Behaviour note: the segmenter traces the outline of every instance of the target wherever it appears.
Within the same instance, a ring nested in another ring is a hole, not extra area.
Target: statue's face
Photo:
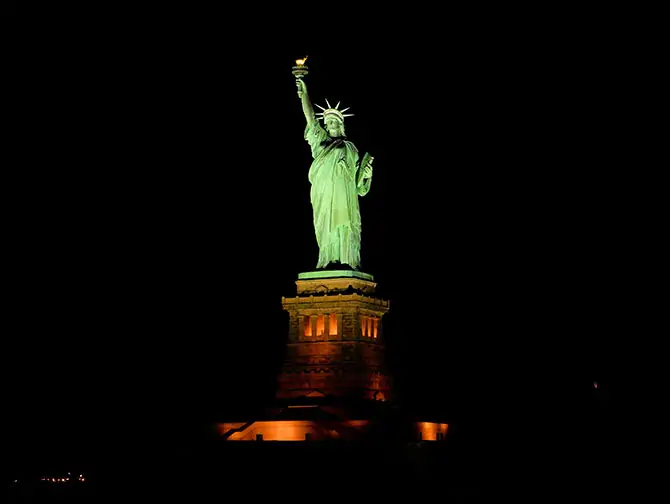
[[[331,117],[325,118],[325,128],[331,137],[338,137],[343,135],[343,125],[337,118]]]

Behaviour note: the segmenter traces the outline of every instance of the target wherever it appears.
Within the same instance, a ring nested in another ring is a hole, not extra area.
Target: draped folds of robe
[[[356,270],[360,263],[361,223],[358,199],[369,191],[370,179],[358,183],[357,173],[359,161],[358,151],[353,143],[343,138],[332,138],[316,120],[305,128],[305,138],[310,145],[313,158],[308,177],[311,184],[311,202],[313,209],[313,221],[319,252],[317,268],[325,268],[331,261],[347,264]]]

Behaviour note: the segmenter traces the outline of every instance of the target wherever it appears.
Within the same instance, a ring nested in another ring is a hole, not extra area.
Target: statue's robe
[[[356,269],[360,263],[361,225],[358,197],[366,194],[370,187],[370,179],[360,179],[358,175],[359,161],[358,151],[353,143],[343,138],[331,138],[318,121],[314,121],[310,127],[309,123],[305,130],[305,138],[310,145],[313,158],[308,177],[311,184],[311,202],[313,209],[313,221],[319,252],[317,268],[325,268],[331,261],[347,264]]]

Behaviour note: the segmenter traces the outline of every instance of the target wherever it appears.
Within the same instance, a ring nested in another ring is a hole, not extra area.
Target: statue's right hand
[[[296,85],[298,89],[297,93],[300,98],[306,93],[306,86],[303,80],[301,79],[296,79]]]

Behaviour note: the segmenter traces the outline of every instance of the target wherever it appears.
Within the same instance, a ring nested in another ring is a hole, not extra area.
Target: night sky
[[[629,89],[632,57],[623,41],[598,30],[539,25],[521,30],[484,26],[413,26],[412,38],[397,26],[368,33],[363,22],[345,28],[347,45],[319,30],[289,37],[289,24],[242,32],[153,27],[137,39],[121,31],[60,33],[56,43],[36,42],[30,64],[37,75],[26,89],[37,108],[25,111],[36,132],[24,155],[21,195],[21,281],[11,308],[20,321],[9,338],[18,342],[4,357],[13,364],[12,428],[3,433],[15,461],[27,466],[80,452],[94,459],[140,439],[158,446],[166,439],[189,440],[200,423],[262,408],[271,401],[285,343],[287,318],[281,311],[281,297],[294,295],[297,273],[314,269],[318,252],[313,233],[307,173],[311,159],[303,134],[305,122],[290,70],[294,60],[309,54],[308,90],[314,102],[352,106],[345,130],[360,151],[375,155],[372,191],[362,199],[362,270],[375,276],[381,296],[392,301],[386,323],[388,361],[402,405],[420,415],[444,418],[475,438],[509,425],[524,431],[573,423],[575,433],[604,410],[625,410],[617,370],[630,364],[616,342],[628,337],[635,324],[628,263],[636,244],[635,189],[629,182],[632,158]],[[366,42],[350,43],[358,33]]]

